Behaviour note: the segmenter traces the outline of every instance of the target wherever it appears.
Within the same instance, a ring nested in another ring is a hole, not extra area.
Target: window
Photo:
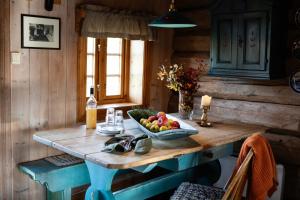
[[[139,104],[143,104],[143,89],[145,73],[145,52],[146,45],[144,41],[136,40],[127,40],[119,38],[111,38],[103,39],[87,38],[86,53],[86,97],[90,96],[89,88],[94,85],[96,89],[96,94],[95,95],[99,104],[104,104],[128,102]]]
[[[95,56],[96,58],[95,51],[95,47],[96,47],[95,43],[95,39],[91,38],[87,38],[87,47],[86,72],[86,97],[89,97],[90,95],[90,89],[95,83]]]
[[[147,106],[149,101],[149,75],[148,68],[150,55],[151,43],[138,40],[127,40],[119,38],[96,39],[94,38],[79,37],[78,44],[77,95],[77,119],[79,123],[85,120],[85,110],[87,98],[90,96],[90,87],[95,85],[95,96],[99,105],[103,108],[110,106],[112,106],[107,104],[114,104],[113,106],[121,108],[125,111],[131,108],[131,106],[138,105]],[[98,119],[104,119],[105,113],[103,109],[98,109]]]

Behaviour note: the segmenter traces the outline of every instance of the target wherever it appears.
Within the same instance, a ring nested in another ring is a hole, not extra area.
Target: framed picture
[[[48,17],[43,16],[31,15],[22,14],[21,17],[21,47],[24,48],[48,49],[60,49],[60,18]]]

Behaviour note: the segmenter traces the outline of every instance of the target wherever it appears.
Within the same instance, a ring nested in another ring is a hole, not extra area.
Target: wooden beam
[[[197,94],[201,96],[205,94],[218,98],[232,100],[239,100],[257,102],[274,103],[278,104],[291,105],[296,105],[300,106],[300,96],[296,93],[288,86],[286,82],[281,82],[277,81],[272,84],[268,82],[257,81],[255,85],[255,81],[249,81],[233,79],[231,80],[222,80],[209,77],[204,77],[199,81],[200,87]]]
[[[173,42],[173,49],[176,51],[183,51],[188,52],[186,51],[201,52],[209,52],[210,50],[210,43],[211,37],[209,36],[175,36]]]
[[[209,113],[209,116],[216,118],[242,122],[244,123],[264,125],[265,126],[285,129],[294,130],[299,130],[300,118],[300,106],[290,105],[286,105],[270,103],[254,102],[238,100],[230,100],[214,98],[212,102],[211,109]],[[194,97],[194,113],[196,118],[201,116],[202,112],[200,109],[201,97]]]

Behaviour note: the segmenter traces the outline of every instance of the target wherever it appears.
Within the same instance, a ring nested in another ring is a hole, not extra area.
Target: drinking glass
[[[115,126],[120,129],[124,130],[124,124],[123,115],[123,111],[121,110],[116,110],[115,115]]]
[[[115,124],[115,113],[114,108],[108,108],[106,114],[106,124],[112,126]]]

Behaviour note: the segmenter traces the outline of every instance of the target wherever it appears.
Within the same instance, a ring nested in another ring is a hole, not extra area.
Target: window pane
[[[107,54],[121,54],[122,52],[122,39],[120,38],[107,38]]]
[[[132,40],[130,44],[130,76],[129,89],[130,87],[129,93],[130,101],[134,102],[135,103],[142,103],[143,82],[144,59],[144,42],[139,40]]]
[[[120,75],[121,73],[121,56],[107,56],[107,65],[106,74],[109,75]]]
[[[87,75],[94,75],[94,71],[95,59],[93,55],[87,55]]]
[[[121,80],[120,76],[107,76],[106,91],[106,96],[110,96],[119,95],[121,94]]]
[[[139,40],[132,40],[130,44],[130,66],[134,69],[133,72],[134,73],[138,74],[142,74],[144,61],[144,42]]]
[[[89,97],[90,95],[90,88],[94,85],[93,81],[93,77],[87,77],[86,92],[86,97]]]
[[[87,53],[91,53],[94,54],[95,52],[95,38],[88,37],[87,40]]]

